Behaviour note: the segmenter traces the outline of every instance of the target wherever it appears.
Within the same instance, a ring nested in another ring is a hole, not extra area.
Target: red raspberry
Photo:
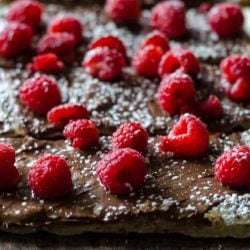
[[[6,18],[8,21],[12,21],[24,23],[32,27],[36,27],[41,25],[42,16],[43,12],[43,6],[39,3],[37,1],[29,0],[18,0],[20,1],[16,1],[10,5]]]
[[[124,55],[125,58],[126,56],[126,49],[122,41],[118,38],[114,36],[110,35],[108,35],[95,40],[90,43],[89,48],[90,49],[94,49],[100,47],[108,47],[108,48],[117,50],[119,52]]]
[[[195,98],[196,92],[195,86],[192,80],[189,76],[181,74],[171,74],[163,79],[159,87],[157,96],[158,98],[158,102],[160,106],[163,110],[171,115],[182,113],[188,111],[188,107],[194,103],[195,102]]]
[[[5,167],[13,166],[15,163],[15,152],[14,148],[9,145],[8,145],[4,143],[0,143],[0,168]]]
[[[73,103],[75,104],[68,103],[70,104],[63,104],[55,107],[49,111],[47,117],[48,121],[54,125],[56,127],[62,127],[69,123],[69,121],[73,120],[84,119],[88,119],[90,118],[89,113],[85,105],[78,103]]]
[[[140,1],[138,0],[106,0],[106,4],[105,7],[106,11],[111,18],[116,22],[129,22],[136,21],[139,19],[141,12]]]
[[[215,165],[215,178],[224,185],[227,185],[233,188],[249,188],[250,186],[250,151],[249,147],[245,146],[237,146],[227,151],[218,158]]]
[[[173,73],[177,71],[190,75],[192,77],[196,77],[200,70],[200,64],[198,60],[195,56],[191,51],[186,49],[181,48],[179,49],[175,49],[171,50],[168,52],[163,56],[159,66],[159,73],[161,77],[164,77],[164,75]]]
[[[206,117],[213,118],[221,118],[223,115],[223,108],[220,101],[218,97],[213,95],[210,95],[207,100],[206,100],[200,104],[201,115]]]
[[[20,178],[19,173],[16,167],[14,166],[15,162],[15,152],[14,148],[4,143],[0,143],[0,189],[8,189],[14,187],[18,184]]]
[[[221,37],[228,37],[235,36],[241,33],[242,31],[244,21],[244,17],[241,9],[238,5],[230,3],[222,3],[215,5],[210,11],[208,17],[208,21],[210,25],[214,32],[215,32]]]
[[[223,79],[221,80],[220,84],[222,89],[228,97],[229,98],[235,101],[246,101],[250,100],[250,82],[245,80],[244,78],[239,78],[233,85],[228,82],[227,80]]]
[[[74,51],[76,45],[76,41],[73,35],[68,33],[63,32],[65,33],[53,33],[44,35],[39,41],[37,47],[38,53],[41,54],[52,53],[56,54],[59,58],[63,60],[65,58],[70,57],[68,56],[75,52]]]
[[[200,13],[207,13],[211,10],[212,6],[212,4],[208,2],[205,2],[201,4],[198,9]]]
[[[64,69],[64,65],[63,62],[58,59],[57,55],[56,55],[52,53],[47,53],[49,54],[45,54],[37,56],[33,59],[33,63],[28,65],[28,69],[32,71],[33,72],[38,72],[36,71],[47,73],[55,73],[60,72]]]
[[[144,48],[138,50],[136,54],[134,56],[132,62],[133,67],[138,74],[143,75],[147,77],[156,77],[158,74],[158,70],[159,64],[164,53],[162,49],[157,46],[149,45],[145,47],[142,47]]]
[[[131,148],[141,153],[145,152],[147,146],[148,140],[148,134],[146,130],[142,127],[140,123],[135,123],[129,122],[121,125],[113,135],[112,138],[112,148],[114,149],[127,148]]]
[[[81,120],[71,121],[64,129],[64,136],[72,141],[72,146],[75,148],[87,148],[92,146],[98,144],[99,140],[99,134],[98,130],[95,125],[95,123],[89,120],[83,119]]]
[[[125,60],[122,54],[116,50],[112,50],[106,47],[98,47],[87,52],[85,56],[84,60],[82,64],[86,69],[86,71],[90,73],[93,77],[97,77],[101,80],[106,81],[113,80],[121,75],[122,69],[125,65]]]
[[[232,84],[234,84],[240,77],[247,79],[249,82],[250,80],[250,73],[249,75],[250,69],[250,58],[245,56],[239,55],[235,54],[237,55],[232,55],[226,58],[221,62],[220,66],[220,70],[223,77],[224,78],[225,78]]]
[[[123,148],[125,149],[120,149],[113,151],[108,154],[97,164],[96,169],[97,176],[98,176],[101,183],[113,194],[121,195],[125,195],[136,190],[137,190],[143,186],[144,180],[147,172],[147,168],[144,157],[134,150],[129,148]]]
[[[31,45],[33,34],[32,29],[28,26],[24,24],[16,23],[9,23],[0,33],[0,56],[7,57],[14,57],[19,55],[23,53],[29,49]]]
[[[59,33],[64,32],[69,33],[75,37],[75,39],[78,43],[82,40],[82,36],[83,30],[81,23],[76,17],[67,15],[69,16],[62,15],[64,16],[58,16],[54,19],[52,21],[49,25],[48,28],[48,32],[51,33]]]
[[[70,169],[66,161],[62,158],[58,156],[52,155],[45,155],[47,156],[40,157],[32,166],[29,172],[28,178],[30,187],[36,195],[42,198],[46,198],[51,199],[68,195],[71,193],[72,187],[72,182]]]
[[[189,114],[182,115],[177,123],[170,132],[168,136],[160,136],[160,143],[159,147],[161,151],[167,152],[171,152],[177,156],[186,156],[190,157],[199,156],[203,154],[208,149],[209,141],[209,136],[208,131],[205,124],[201,122],[198,118],[193,115]]]
[[[29,79],[25,81],[22,85],[19,90],[19,95],[21,103],[26,106],[30,109],[42,115],[46,114],[50,109],[60,104],[61,102],[61,96],[59,88],[56,82],[51,78],[47,76],[43,75],[41,76],[37,76]]]
[[[142,49],[147,46],[150,45],[157,46],[161,48],[164,52],[168,51],[170,49],[168,40],[165,35],[161,32],[156,30],[148,34],[145,38],[140,45],[140,49]]]
[[[185,36],[187,32],[186,23],[186,10],[185,6],[183,2],[179,1],[171,0],[173,1],[164,1],[160,3],[159,3],[152,9],[151,22],[151,26],[161,31],[169,37],[172,38],[179,38]]]

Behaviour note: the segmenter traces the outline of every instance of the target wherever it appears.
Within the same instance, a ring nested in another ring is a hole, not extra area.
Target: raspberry
[[[184,3],[180,1],[170,0],[172,1],[164,1],[160,3],[159,3],[152,9],[151,22],[151,26],[161,31],[169,37],[172,38],[179,38],[184,36],[187,34],[186,21],[186,9]]]
[[[229,98],[236,101],[246,101],[250,99],[250,74],[249,76],[250,68],[250,58],[235,54],[237,55],[232,55],[228,57],[222,61],[220,67],[222,78],[220,84],[222,89]]]
[[[222,76],[228,80],[231,84],[235,83],[240,77],[247,79],[249,82],[250,80],[250,73],[249,75],[250,69],[250,58],[240,55],[235,54],[228,57],[223,60],[220,65],[220,69]]]
[[[208,17],[208,21],[210,25],[214,32],[216,32],[218,36],[223,37],[228,37],[235,36],[241,33],[242,31],[244,21],[244,17],[241,9],[238,5],[229,3],[222,3],[215,5],[210,11]]]
[[[170,49],[168,40],[162,32],[156,30],[148,34],[145,38],[140,45],[140,49],[142,49],[147,46],[150,45],[157,46],[161,48],[164,52],[168,51]]]
[[[5,167],[13,166],[15,163],[15,152],[14,148],[4,143],[0,143],[0,168]]]
[[[171,152],[177,156],[186,156],[190,157],[199,156],[203,154],[208,149],[209,141],[209,136],[208,131],[205,124],[201,122],[198,118],[193,115],[189,114],[182,115],[177,123],[170,132],[168,136],[160,136],[160,143],[159,147],[161,151],[167,152]]]
[[[212,4],[208,2],[205,2],[201,4],[198,9],[200,13],[207,13],[211,10],[212,6]]]
[[[145,47],[142,47],[144,48],[138,50],[136,54],[134,56],[132,62],[133,67],[138,74],[143,75],[147,77],[154,77],[158,75],[158,67],[161,59],[164,53],[162,49],[157,46],[149,45]]]
[[[49,111],[47,117],[48,121],[54,125],[56,127],[62,127],[69,123],[69,121],[73,120],[84,119],[89,119],[89,113],[87,109],[84,105],[79,103],[73,103],[75,104],[68,103],[70,104],[63,104],[55,107]]]
[[[71,121],[64,129],[64,136],[72,141],[72,146],[75,148],[87,148],[92,146],[98,144],[99,140],[99,134],[98,130],[95,125],[95,123],[89,120],[83,119],[81,120]]]
[[[68,16],[62,15],[64,16],[58,16],[54,19],[52,21],[49,25],[48,28],[48,32],[51,33],[58,33],[65,32],[70,34],[74,36],[75,40],[79,43],[82,39],[83,28],[80,22],[76,17],[72,16]]]
[[[106,47],[98,47],[87,52],[85,56],[84,60],[82,64],[86,69],[86,71],[90,73],[93,77],[96,77],[104,81],[114,80],[115,79],[121,75],[122,69],[125,65],[125,60],[122,54],[116,50],[112,50]]]
[[[118,38],[114,36],[110,35],[108,35],[95,40],[91,42],[90,46],[89,44],[89,49],[94,49],[100,47],[108,47],[108,48],[117,50],[119,52],[124,55],[125,58],[126,56],[126,49],[122,41]]]
[[[233,85],[227,82],[229,81],[222,79],[220,83],[222,89],[228,97],[229,98],[235,101],[246,101],[250,100],[250,82],[245,80],[244,78],[239,78]]]
[[[215,178],[224,185],[227,185],[233,188],[249,188],[250,186],[250,151],[249,147],[245,146],[237,146],[227,151],[218,158],[215,165]]]
[[[106,2],[105,9],[109,16],[116,22],[131,22],[136,21],[139,19],[141,12],[140,1],[138,0],[106,0]]]
[[[0,56],[7,57],[15,57],[23,53],[29,49],[32,41],[33,35],[32,29],[28,26],[24,24],[18,23],[9,23],[0,33]]]
[[[43,12],[43,6],[39,3],[37,1],[29,0],[18,0],[20,1],[16,1],[10,5],[6,18],[8,21],[12,21],[24,23],[32,27],[36,27],[41,25],[41,21]]]
[[[223,109],[220,101],[218,97],[213,95],[210,95],[207,100],[206,100],[200,104],[200,108],[202,116],[204,116],[210,118],[221,118],[223,115]]]
[[[37,56],[33,59],[33,63],[28,65],[28,69],[32,71],[33,72],[38,72],[36,71],[47,73],[55,73],[60,72],[63,70],[64,66],[63,62],[58,59],[57,55],[56,55],[52,53],[47,53],[49,54],[45,54]]]
[[[71,193],[72,187],[72,182],[70,169],[66,161],[59,156],[51,155],[45,155],[47,156],[40,157],[32,166],[29,172],[28,178],[30,187],[35,194],[40,197],[43,198],[51,199],[68,195]]]
[[[195,102],[196,89],[192,80],[189,76],[181,74],[172,74],[164,78],[159,86],[157,98],[160,106],[163,110],[171,115],[182,113],[188,111],[188,107]]]
[[[99,179],[102,184],[113,194],[121,195],[125,195],[129,193],[137,190],[143,186],[144,180],[147,172],[147,168],[144,157],[134,150],[129,148],[122,149],[118,149],[113,151],[108,154],[100,161],[98,163],[96,167],[96,172]]]
[[[4,143],[0,143],[0,189],[8,189],[14,187],[18,184],[20,178],[19,173],[17,169],[14,165],[15,163],[15,149],[10,146]]]
[[[43,75],[41,76],[37,76],[29,79],[24,82],[21,86],[19,90],[19,95],[21,103],[26,106],[33,111],[37,112],[38,114],[43,115],[47,113],[50,109],[60,104],[61,102],[61,96],[59,88],[56,82],[51,78],[47,76]]]
[[[181,48],[179,49],[175,49],[171,50],[168,52],[163,56],[159,66],[159,73],[162,78],[166,74],[170,74],[179,71],[186,74],[190,75],[192,77],[196,77],[200,70],[200,64],[198,60],[195,56],[191,51],[186,49]]]
[[[76,45],[76,41],[73,35],[68,33],[63,32],[65,33],[53,33],[44,35],[39,41],[37,47],[38,53],[41,54],[52,53],[56,54],[59,58],[63,60],[66,56],[66,58],[73,53]]]
[[[112,138],[112,148],[114,149],[127,148],[131,148],[141,153],[145,152],[147,146],[148,140],[148,134],[146,130],[140,125],[142,124],[129,122],[121,125],[113,135]]]

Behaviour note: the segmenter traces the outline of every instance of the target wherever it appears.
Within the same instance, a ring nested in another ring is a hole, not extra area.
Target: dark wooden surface
[[[32,235],[17,235],[2,233],[0,235],[0,250],[11,249],[17,249],[27,250],[42,249],[106,249],[104,250],[113,249],[127,249],[131,250],[136,249],[164,249],[168,250],[177,249],[218,249],[218,250],[225,249],[236,250],[250,249],[250,239],[193,239],[177,235],[166,236],[154,235],[131,235],[127,236],[115,235],[99,235],[89,234],[71,237],[62,237],[44,233]]]

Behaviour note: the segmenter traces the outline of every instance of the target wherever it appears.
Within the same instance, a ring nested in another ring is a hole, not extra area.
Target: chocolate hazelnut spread
[[[57,12],[69,12],[78,16],[84,24],[85,34],[84,45],[78,48],[76,62],[63,73],[55,76],[62,91],[64,102],[82,102],[87,106],[102,135],[99,147],[86,151],[73,149],[67,141],[63,140],[62,131],[56,129],[46,122],[46,117],[40,117],[20,105],[18,98],[18,89],[21,83],[31,75],[26,69],[27,57],[15,60],[0,59],[0,141],[11,144],[16,149],[17,157],[16,163],[21,175],[21,181],[16,190],[0,193],[0,202],[2,229],[25,228],[29,231],[47,230],[58,233],[71,234],[60,229],[66,226],[80,227],[79,232],[148,232],[166,232],[175,225],[181,225],[171,231],[185,233],[185,228],[195,228],[194,232],[185,234],[198,235],[200,225],[208,227],[202,233],[212,237],[213,216],[220,211],[219,221],[223,219],[223,208],[231,204],[230,219],[245,215],[250,216],[249,197],[247,193],[241,193],[222,186],[213,179],[213,167],[215,160],[224,150],[239,144],[250,144],[250,110],[248,105],[235,103],[222,96],[218,86],[219,77],[218,64],[221,59],[232,53],[242,53],[249,54],[249,47],[247,38],[243,36],[234,40],[220,40],[210,32],[205,20],[205,14],[200,14],[194,9],[188,10],[189,37],[182,41],[171,41],[171,47],[185,46],[191,49],[202,62],[202,70],[196,81],[198,97],[201,101],[211,94],[215,94],[221,97],[224,110],[224,117],[215,121],[208,121],[208,127],[211,133],[209,152],[199,159],[174,158],[173,155],[160,153],[157,146],[157,135],[166,133],[176,121],[178,117],[170,117],[163,113],[155,102],[155,94],[159,84],[159,79],[147,79],[135,75],[130,67],[125,68],[121,79],[114,82],[102,82],[89,76],[80,65],[83,53],[87,48],[88,41],[103,35],[112,34],[122,38],[128,49],[128,55],[131,57],[140,41],[149,29],[149,10],[144,10],[140,25],[133,27],[117,26],[109,20],[100,5],[74,5],[69,8],[54,4],[47,4],[45,22],[49,22],[50,18]],[[98,181],[95,174],[95,164],[110,148],[110,136],[115,129],[125,121],[138,121],[146,128],[151,136],[147,154],[148,174],[143,188],[137,193],[132,193],[127,197],[118,197],[110,194]],[[27,175],[29,168],[36,159],[46,154],[57,154],[66,159],[71,169],[74,185],[72,196],[57,200],[41,200],[33,195],[27,184]],[[1,26],[6,7],[1,7]],[[235,130],[247,130],[242,133],[233,133]],[[236,208],[246,211],[243,215]],[[219,235],[219,227],[215,234]],[[232,235],[229,230],[226,235]],[[226,136],[225,132],[231,135]]]
[[[88,41],[103,35],[112,34],[123,38],[124,42],[128,48],[128,53],[131,57],[139,42],[149,30],[148,23],[149,10],[144,10],[141,27],[128,28],[123,26],[118,27],[108,19],[100,6],[76,6],[70,10],[84,22],[86,42],[78,49],[78,59],[68,71],[55,77],[59,84],[63,95],[63,102],[70,102],[80,101],[87,105],[91,112],[91,116],[100,128],[102,133],[109,135],[122,123],[129,120],[140,122],[147,128],[152,135],[165,132],[172,126],[176,119],[168,116],[161,111],[155,101],[155,95],[160,79],[146,79],[135,75],[131,68],[126,68],[121,80],[110,83],[104,83],[89,76],[80,65],[83,53],[86,49]],[[48,124],[45,118],[40,117],[20,106],[17,96],[20,84],[31,75],[25,70],[27,59],[19,58],[17,61],[2,59],[0,79],[2,83],[0,87],[0,134],[6,136],[23,136],[27,134],[37,138],[46,139],[62,138],[62,133]],[[218,67],[216,63],[229,54],[241,52],[248,53],[248,41],[245,37],[234,40],[218,40],[209,30],[206,23],[204,14],[198,14],[196,10],[192,9],[188,11],[188,20],[191,32],[190,37],[182,41],[172,41],[171,46],[186,46],[193,50],[197,57],[204,62],[202,66],[203,70],[197,82],[198,95],[201,99],[212,93],[221,95],[217,85],[218,79]],[[250,113],[247,106],[236,104],[224,98],[222,102],[226,113],[222,119],[208,125],[212,131],[227,132],[237,128],[249,129]],[[47,17],[45,21],[48,22],[58,9],[63,9],[63,6],[47,5]],[[2,18],[5,9],[2,7]],[[30,55],[25,56],[30,59]]]
[[[156,138],[150,138],[150,143],[146,157],[148,164],[149,170],[143,189],[137,193],[132,193],[127,197],[119,197],[109,194],[98,181],[95,174],[95,164],[110,148],[110,137],[105,136],[101,138],[100,146],[89,151],[75,150],[65,140],[49,141],[37,140],[30,137],[7,139],[1,139],[1,142],[9,143],[15,147],[17,154],[17,165],[22,178],[16,190],[1,193],[0,199],[1,203],[1,216],[2,224],[8,226],[17,225],[27,226],[32,225],[37,231],[45,225],[49,227],[60,222],[84,223],[90,221],[97,223],[118,223],[122,220],[133,220],[139,216],[158,215],[162,218],[177,221],[196,220],[203,223],[204,218],[200,221],[203,215],[210,209],[222,201],[227,194],[241,194],[220,185],[213,177],[213,168],[214,160],[226,149],[234,145],[246,143],[245,139],[250,137],[250,132],[248,131],[243,134],[234,134],[229,137],[212,136],[208,154],[198,159],[189,159],[175,158],[171,155],[159,152]],[[38,157],[47,154],[56,154],[65,158],[71,167],[74,185],[72,197],[51,201],[38,199],[32,193],[27,184],[27,174],[30,166]]]

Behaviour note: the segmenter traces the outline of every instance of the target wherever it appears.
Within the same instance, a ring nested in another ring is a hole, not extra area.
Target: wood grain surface
[[[177,249],[184,249],[182,250],[191,249],[216,249],[220,250],[225,249],[236,250],[250,249],[250,239],[194,239],[177,235],[131,235],[127,236],[115,235],[103,235],[87,234],[79,236],[69,237],[62,237],[44,233],[31,235],[16,235],[4,233],[0,233],[0,249],[2,250],[9,249],[7,250],[20,249],[24,250],[45,249],[91,249],[89,250],[98,249],[102,249],[106,250],[113,249],[127,249],[131,250],[136,249],[164,249],[168,250]]]

